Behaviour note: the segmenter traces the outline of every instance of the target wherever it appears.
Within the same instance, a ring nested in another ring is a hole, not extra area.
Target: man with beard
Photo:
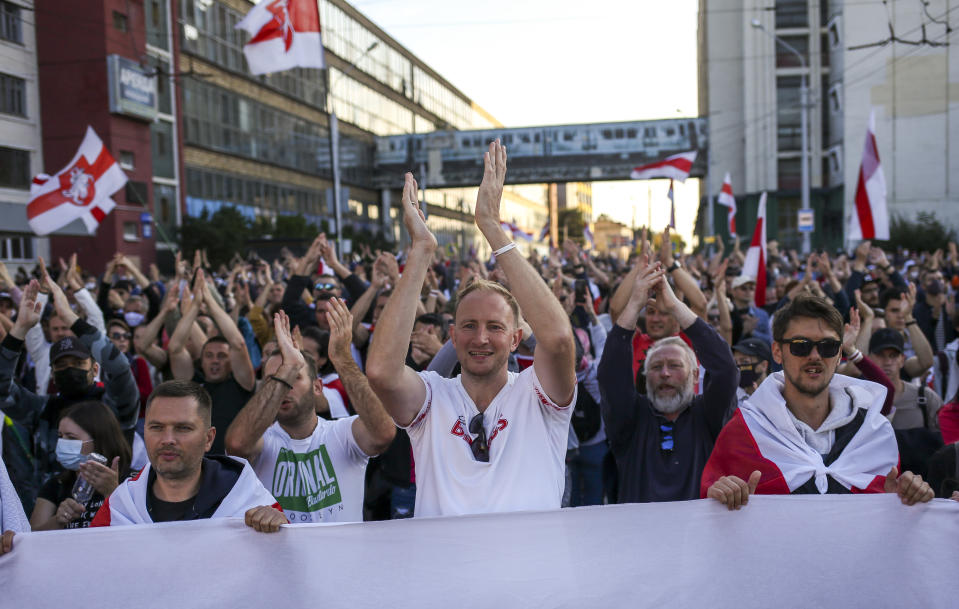
[[[484,174],[475,205],[475,223],[489,243],[513,293],[496,283],[478,279],[459,291],[450,337],[463,371],[455,378],[445,378],[434,372],[417,372],[404,364],[416,316],[418,301],[437,242],[418,206],[416,180],[407,172],[403,196],[404,222],[413,242],[404,271],[378,322],[370,349],[367,370],[372,386],[397,424],[407,430],[412,444],[416,474],[415,517],[560,508],[565,484],[565,456],[571,416],[576,396],[573,331],[566,313],[547,285],[501,229],[500,207],[506,173],[506,150],[495,140],[484,157]],[[527,313],[537,344],[533,365],[518,374],[508,372],[507,361],[523,336],[519,326],[520,308]]]
[[[40,321],[41,308],[38,298],[40,286],[36,280],[31,281],[24,291],[15,323],[0,345],[0,405],[5,413],[28,430],[33,437],[32,451],[36,461],[36,489],[59,471],[55,453],[60,415],[68,407],[81,401],[100,400],[112,410],[131,445],[139,408],[139,394],[129,363],[104,334],[77,316],[60,287],[47,276],[44,280],[52,295],[57,317],[65,322],[75,336],[66,336],[51,345],[49,359],[58,392],[52,396],[41,396],[27,390],[14,382],[13,377],[27,332]],[[93,382],[99,372],[103,385]]]
[[[905,504],[929,501],[934,493],[921,477],[908,472],[898,475],[899,454],[893,428],[881,412],[887,389],[875,383],[834,374],[839,364],[843,324],[841,314],[823,298],[802,294],[776,313],[773,326],[772,356],[784,369],[769,376],[750,398],[740,406],[719,437],[702,475],[701,496],[714,498],[734,510],[746,503],[750,494],[790,494],[897,493]]]
[[[664,271],[657,265],[648,265],[636,275],[627,303],[608,336],[598,371],[602,396],[601,407],[612,452],[616,460],[619,476],[619,502],[647,502],[695,499],[699,496],[699,479],[727,411],[733,403],[738,385],[738,370],[728,345],[718,333],[677,298],[664,276]],[[631,370],[631,340],[636,321],[651,292],[655,294],[657,308],[672,317],[692,343],[692,349],[679,337],[661,338],[649,349],[644,364],[648,394],[640,396],[633,388]],[[694,387],[698,372],[697,355],[706,372],[703,395],[695,395]]]
[[[395,427],[349,353],[352,319],[343,301],[332,297],[327,314],[331,330],[329,354],[353,400],[358,415],[328,421],[317,416],[317,400],[325,400],[314,360],[295,347],[290,333],[289,318],[281,311],[275,316],[274,326],[279,352],[270,356],[263,365],[264,383],[235,419],[226,433],[227,453],[248,459],[262,482],[267,486],[292,522],[355,522],[363,520],[364,481],[368,459],[384,451],[394,438]]]
[[[147,402],[144,438],[150,463],[134,477],[121,483],[106,500],[91,523],[91,527],[128,525],[216,518],[244,517],[248,526],[262,532],[275,532],[287,521],[274,499],[260,482],[248,464],[242,460],[224,456],[205,457],[217,431],[211,424],[212,399],[201,385],[188,381],[170,381],[158,385]]]

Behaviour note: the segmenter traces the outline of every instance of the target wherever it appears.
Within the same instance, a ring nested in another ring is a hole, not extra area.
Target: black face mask
[[[756,364],[748,364],[739,366],[740,376],[739,386],[744,389],[748,388],[758,381],[759,374],[755,369]]]
[[[89,371],[78,368],[71,367],[53,372],[54,380],[57,388],[61,394],[67,397],[79,397],[85,394],[89,389],[91,385],[88,379],[88,375]]]

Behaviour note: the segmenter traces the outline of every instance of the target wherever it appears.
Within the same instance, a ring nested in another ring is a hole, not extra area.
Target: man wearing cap
[[[735,307],[733,314],[734,322],[738,316],[742,321],[742,330],[739,338],[756,337],[770,344],[772,340],[769,314],[755,305],[755,299],[756,279],[748,275],[740,275],[733,280],[731,286],[731,294]]]
[[[129,363],[104,334],[77,316],[72,310],[63,292],[49,277],[44,277],[51,292],[58,317],[67,322],[75,336],[68,336],[51,345],[49,356],[58,394],[50,396],[41,396],[27,390],[13,381],[14,372],[23,347],[26,333],[39,322],[42,309],[38,301],[39,283],[34,279],[24,291],[16,322],[0,345],[0,404],[6,414],[29,430],[33,437],[33,453],[37,463],[36,481],[40,484],[59,471],[55,454],[60,414],[72,404],[89,400],[101,400],[113,411],[131,442],[139,408],[139,396]],[[93,383],[98,373],[103,381],[102,385]]]
[[[895,397],[893,403],[893,410],[890,414],[893,429],[908,429],[924,427],[933,431],[938,430],[936,415],[942,404],[942,399],[931,389],[904,382],[900,374],[906,360],[904,353],[904,343],[901,333],[890,328],[880,328],[872,336],[869,343],[870,356],[890,379],[895,389]]]
[[[757,388],[765,379],[769,370],[769,363],[772,358],[769,344],[756,337],[750,337],[742,340],[732,348],[734,358],[740,373],[739,386],[737,390],[737,403],[741,403],[754,393]]]

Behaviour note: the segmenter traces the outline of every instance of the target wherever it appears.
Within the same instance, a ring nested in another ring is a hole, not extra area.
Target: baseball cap
[[[874,332],[869,342],[869,353],[878,353],[884,349],[891,348],[903,353],[904,351],[904,341],[902,336],[899,331],[889,328],[880,328]]]
[[[732,350],[768,361],[772,359],[770,346],[766,342],[759,338],[753,337],[743,339],[731,348]]]
[[[747,275],[740,275],[734,279],[731,285],[732,288],[737,288],[748,283],[756,284],[756,279],[751,276]]]
[[[65,356],[74,356],[83,359],[91,358],[91,352],[76,337],[68,336],[58,341],[51,346],[50,351],[50,364],[54,363],[59,359]]]

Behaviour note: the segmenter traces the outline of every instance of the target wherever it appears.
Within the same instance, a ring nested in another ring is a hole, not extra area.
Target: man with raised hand
[[[642,267],[630,285],[629,299],[608,336],[598,369],[602,413],[619,475],[619,503],[688,500],[698,498],[700,477],[727,412],[734,403],[738,380],[738,371],[728,345],[718,333],[678,298],[669,285],[662,267],[644,260],[637,263]],[[678,336],[662,337],[651,345],[643,364],[647,393],[641,395],[633,388],[631,342],[637,319],[651,296],[655,296],[656,306],[675,321],[692,343],[692,348]],[[698,357],[706,371],[703,394],[697,396],[694,389],[699,370]]]
[[[421,290],[437,243],[417,205],[417,185],[411,174],[407,174],[403,195],[404,223],[413,241],[404,271],[378,322],[366,368],[372,386],[397,424],[408,431],[413,449],[417,487],[415,517],[560,508],[565,481],[564,464],[569,426],[576,389],[573,332],[568,317],[545,283],[500,229],[500,203],[506,171],[506,150],[495,140],[484,157],[485,169],[476,204],[476,223],[490,244],[512,287],[512,294],[498,284],[478,279],[459,292],[451,336],[463,373],[449,380],[433,372],[415,372],[404,364]],[[506,361],[523,336],[518,324],[520,307],[529,313],[528,320],[538,341],[533,365],[520,373],[508,373]]]
[[[314,360],[297,348],[291,335],[288,316],[281,311],[275,316],[274,327],[279,350],[266,360],[263,367],[264,383],[235,419],[226,434],[227,453],[248,459],[262,482],[268,487],[292,522],[355,522],[363,520],[364,481],[368,458],[387,449],[395,434],[394,425],[350,355],[352,318],[343,301],[333,297],[327,315],[331,329],[329,355],[336,366],[358,414],[328,422],[316,415],[316,401],[324,399]]]
[[[701,478],[701,496],[713,498],[734,510],[744,505],[751,494],[804,494],[897,493],[904,504],[930,501],[934,491],[920,476],[898,470],[899,452],[891,425],[881,413],[887,390],[880,384],[835,374],[840,358],[843,323],[841,314],[823,298],[802,294],[778,311],[774,317],[772,356],[784,369],[767,377],[757,390],[742,404],[720,434]]]

